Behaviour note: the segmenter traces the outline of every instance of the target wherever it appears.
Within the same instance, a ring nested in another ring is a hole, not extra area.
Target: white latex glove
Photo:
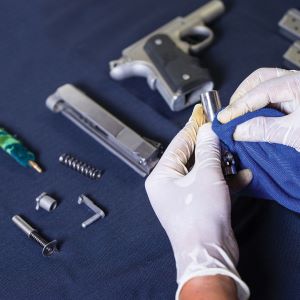
[[[244,80],[233,95],[231,99],[228,107],[218,114],[218,120],[223,123],[227,123],[231,120],[248,112],[255,111],[268,105],[277,109],[288,115],[281,117],[257,117],[237,126],[234,135],[234,139],[238,141],[259,142],[266,142],[283,144],[294,148],[300,152],[300,72],[296,71],[291,71],[274,68],[263,68],[257,70]]]
[[[229,190],[223,175],[221,167],[219,141],[211,128],[211,124],[205,124],[199,129],[199,121],[197,117],[197,111],[202,107],[197,105],[190,120],[182,130],[178,133],[169,146],[161,159],[146,181],[146,188],[152,207],[170,239],[176,261],[178,289],[176,295],[177,300],[181,289],[188,280],[195,277],[221,274],[233,278],[237,287],[239,299],[249,299],[249,290],[247,286],[241,279],[235,267],[238,260],[238,247],[231,226],[231,203]],[[189,173],[186,165],[192,154],[195,148],[195,163],[193,168]],[[251,172],[248,172],[248,182],[251,181]]]

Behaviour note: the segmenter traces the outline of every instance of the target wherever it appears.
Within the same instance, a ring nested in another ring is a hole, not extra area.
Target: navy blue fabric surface
[[[274,109],[265,108],[245,115],[235,119],[226,124],[222,124],[215,118],[212,127],[215,132],[223,142],[227,145],[229,150],[234,154],[237,159],[237,164],[240,169],[250,169],[253,174],[253,179],[251,183],[244,192],[246,195],[258,198],[262,198],[274,200],[285,207],[298,213],[300,212],[300,185],[299,181],[300,175],[300,154],[294,148],[279,144],[244,142],[238,142],[234,141],[233,136],[236,126],[246,121],[259,116],[268,117],[282,117],[284,114]]]
[[[122,49],[179,15],[185,15],[204,4],[205,0],[133,0],[129,1],[119,0],[2,0],[0,4],[0,125],[17,134],[38,156],[38,161],[47,172],[41,175],[18,165],[4,153],[0,152],[0,299],[173,299],[176,288],[176,272],[171,246],[148,201],[142,178],[62,116],[51,113],[45,106],[45,98],[59,86],[67,82],[73,83],[141,134],[167,145],[190,116],[192,108],[176,113],[171,112],[158,93],[150,91],[144,79],[129,79],[123,82],[115,82],[109,78],[108,62],[119,57]],[[240,247],[240,263],[238,267],[242,277],[250,286],[253,299],[297,300],[300,294],[300,217],[272,201],[243,198],[233,206],[233,223]],[[216,34],[215,43],[200,56],[211,71],[224,105],[242,79],[257,68],[263,66],[281,66],[282,55],[291,43],[278,34],[277,22],[288,8],[300,6],[298,0],[275,1],[271,0],[225,1],[227,13],[211,26]],[[11,222],[13,214],[21,214],[29,220],[49,238],[56,238],[60,243],[60,253],[49,258],[42,257],[39,247],[30,242]],[[68,151],[106,171],[100,181],[91,181],[60,165],[57,156]],[[79,225],[92,214],[87,209],[77,204],[77,197],[85,192],[108,212],[108,216],[84,230]],[[61,201],[55,212],[35,211],[35,199],[44,190]]]

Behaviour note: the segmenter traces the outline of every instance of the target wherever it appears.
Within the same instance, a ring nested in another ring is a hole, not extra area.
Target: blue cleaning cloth
[[[213,129],[219,137],[228,147],[231,152],[235,155],[239,169],[249,168],[253,174],[253,179],[251,183],[244,192],[249,196],[273,200],[285,207],[296,212],[300,213],[300,154],[294,148],[279,144],[260,142],[237,142],[233,140],[233,134],[237,125],[251,119],[259,116],[272,117],[280,117],[284,114],[274,109],[265,108],[254,112],[252,112],[238,118],[226,124],[221,124],[216,118],[213,123]]]

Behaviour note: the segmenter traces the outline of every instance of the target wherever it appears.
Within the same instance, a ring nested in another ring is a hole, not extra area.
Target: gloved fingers
[[[291,123],[289,120],[291,115],[281,117],[257,117],[249,120],[237,126],[235,131],[233,135],[234,140],[238,141],[249,142],[264,142],[284,144],[287,145],[286,135],[289,131],[289,127],[293,125]]]
[[[267,81],[274,78],[281,77],[285,75],[289,74],[294,71],[292,71],[278,68],[259,68],[248,76],[239,86],[233,94],[230,100],[230,104],[234,103],[237,100],[242,97],[254,88],[263,82]]]
[[[294,109],[298,105],[300,100],[300,72],[290,72],[290,74],[270,80],[263,82],[247,93],[242,97],[231,104],[218,114],[218,120],[222,123],[226,123],[236,118],[249,112],[255,111],[266,106],[270,104],[275,104],[282,108],[282,103],[292,103],[288,107],[290,108],[286,110]]]
[[[208,123],[199,128],[196,145],[195,152],[195,164],[194,169],[196,170],[200,168],[212,168],[222,172],[221,166],[220,153],[220,143],[217,135],[213,132],[211,123]]]
[[[184,175],[188,173],[186,165],[194,151],[197,134],[199,126],[203,124],[205,120],[203,111],[202,106],[198,104],[194,108],[193,112],[189,120],[185,126],[175,137],[168,146],[160,160],[150,176],[154,176],[158,174],[168,177],[176,178]]]
[[[240,171],[239,171],[237,175],[232,176],[228,178],[226,178],[226,181],[232,194],[237,193],[241,191],[249,185],[253,178],[253,175],[250,169],[244,169]]]

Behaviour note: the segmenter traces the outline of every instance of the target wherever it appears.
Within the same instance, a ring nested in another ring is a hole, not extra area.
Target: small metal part
[[[16,225],[18,227],[30,238],[39,244],[43,249],[42,248],[42,253],[44,256],[48,256],[52,255],[56,250],[57,252],[57,242],[58,241],[54,240],[50,242],[48,241],[40,235],[39,234],[36,229],[35,229],[30,225],[22,218],[18,215],[14,215],[16,216],[13,216],[12,220]]]
[[[32,168],[39,173],[42,173],[43,172],[40,166],[34,161],[30,160],[29,162],[28,160],[28,165]]]
[[[296,9],[293,8],[288,10],[279,22],[279,27],[280,31],[284,36],[293,41],[300,40],[300,11]]]
[[[216,115],[221,109],[221,103],[218,92],[215,90],[214,90],[201,94],[201,101],[206,118],[208,122],[213,122],[214,119]]]
[[[212,122],[214,122],[213,121],[217,114],[221,109],[221,102],[220,100],[218,91],[214,90],[201,94],[201,101],[203,108],[207,121]],[[227,146],[223,143],[221,143],[221,163],[224,176],[229,176],[237,174],[236,165],[234,157],[232,153],[228,150]]]
[[[46,104],[49,109],[56,113],[60,112],[112,153],[128,165],[142,176],[148,175],[159,160],[161,152],[161,145],[158,143],[153,143],[139,135],[120,121],[74,86],[69,84],[66,84],[57,89],[57,91],[46,100]]]
[[[290,40],[295,41],[283,55],[284,63],[288,68],[293,69],[300,69],[300,10],[292,8],[287,11],[278,24],[281,33]]]
[[[73,155],[69,154],[62,154],[59,158],[59,162],[64,165],[78,172],[83,175],[92,179],[100,179],[101,177],[101,170],[98,169],[74,157]]]
[[[293,69],[300,69],[300,40],[295,42],[291,45],[284,55],[285,64],[288,68]]]
[[[104,218],[105,216],[105,214],[103,210],[96,205],[95,205],[93,201],[86,196],[86,195],[83,194],[79,196],[78,200],[78,204],[82,204],[83,203],[91,209],[95,214],[91,217],[85,221],[80,225],[84,228],[85,228],[93,223],[100,218]]]
[[[48,195],[44,192],[36,198],[36,210],[39,210],[39,208],[43,208],[45,210],[49,212],[53,210],[57,207],[57,201],[53,198]]]
[[[235,161],[233,154],[228,150],[226,146],[222,143],[221,146],[222,157],[221,164],[224,176],[227,177],[232,175],[236,175],[237,173]]]

